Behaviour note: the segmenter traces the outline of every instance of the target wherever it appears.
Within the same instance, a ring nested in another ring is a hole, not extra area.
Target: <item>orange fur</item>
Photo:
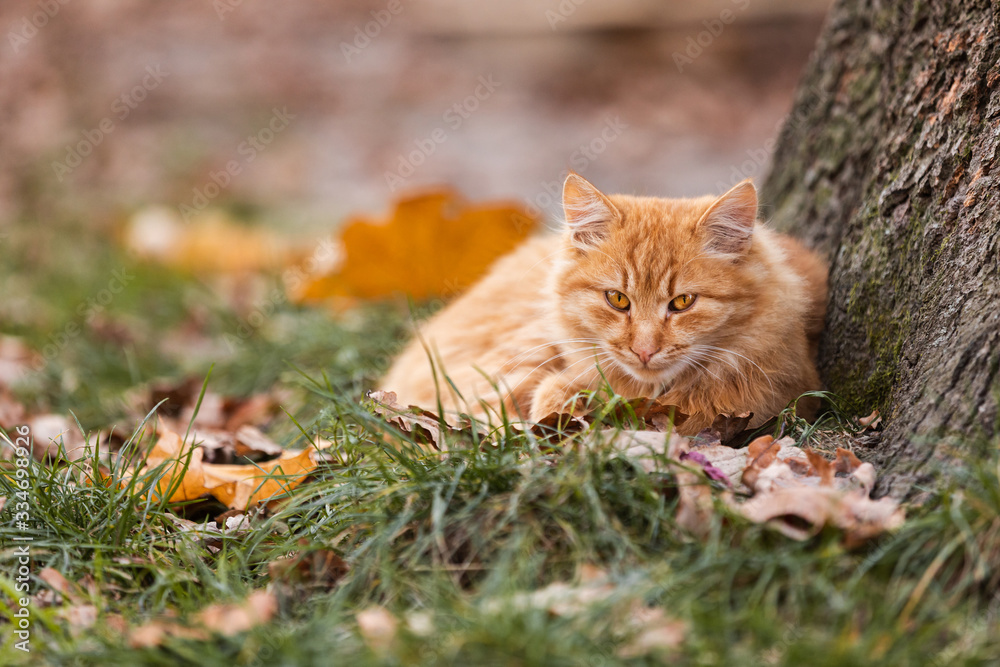
[[[827,268],[819,257],[793,240],[757,223],[757,193],[748,180],[719,198],[667,199],[603,194],[577,174],[569,174],[563,193],[568,227],[561,237],[536,237],[494,265],[487,276],[425,324],[379,384],[398,394],[400,403],[435,408],[439,399],[445,410],[495,418],[502,407],[512,416],[537,420],[552,412],[572,409],[577,392],[597,388],[603,375],[617,393],[629,397],[660,397],[691,415],[681,432],[698,432],[718,414],[754,413],[753,427],[772,417],[803,392],[820,388],[814,363],[815,345],[824,317]],[[606,290],[620,291],[631,302],[626,313],[609,306]],[[682,294],[696,295],[693,305],[679,312],[667,305]],[[813,399],[798,404],[806,416],[819,404]]]

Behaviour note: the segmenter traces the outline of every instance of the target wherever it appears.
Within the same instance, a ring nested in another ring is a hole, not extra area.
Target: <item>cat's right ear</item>
[[[703,215],[698,224],[705,237],[706,250],[723,255],[742,256],[750,249],[755,223],[757,219],[758,207],[757,193],[751,179],[747,179],[732,188],[713,203]]]
[[[618,216],[618,212],[609,199],[588,181],[574,172],[570,172],[564,184],[563,195],[563,206],[568,229],[574,244],[584,250],[594,247],[607,237],[612,223]]]

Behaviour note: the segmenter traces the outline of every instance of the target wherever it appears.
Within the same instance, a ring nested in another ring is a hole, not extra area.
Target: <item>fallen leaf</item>
[[[641,606],[637,605],[629,620],[635,634],[615,651],[619,658],[628,659],[641,657],[653,652],[661,652],[677,648],[683,643],[688,631],[686,623],[668,616],[663,608]]]
[[[680,461],[691,461],[699,465],[709,478],[723,483],[727,486],[732,486],[726,473],[715,466],[711,462],[702,452],[694,451],[689,451],[683,453],[680,457]]]
[[[194,439],[185,445],[179,435],[165,426],[161,420],[159,438],[147,457],[147,463],[138,473],[143,474],[163,465],[162,473],[156,484],[155,493],[158,498],[169,494],[167,501],[172,503],[196,499],[209,494],[232,509],[244,511],[253,505],[294,489],[316,468],[323,455],[314,448],[292,451],[282,451],[276,459],[247,465],[204,463],[204,448],[195,445]]]
[[[177,621],[172,614],[166,614],[131,630],[128,634],[128,645],[133,648],[152,648],[160,646],[168,637],[205,641],[214,633],[225,636],[233,636],[270,621],[277,611],[277,600],[269,591],[254,591],[245,599],[236,603],[210,605],[202,610],[194,617],[197,627],[190,627]]]
[[[202,471],[206,491],[228,506],[235,509],[245,509],[254,504],[291,490],[301,483],[310,472],[315,469],[317,464],[314,458],[314,449],[283,452],[278,459],[253,465],[243,465],[203,464]]]
[[[209,639],[209,635],[204,629],[186,627],[169,618],[152,620],[128,632],[128,643],[131,648],[154,648],[160,646],[169,637],[202,641]]]
[[[16,400],[5,386],[0,385],[0,427],[9,432],[18,424],[24,423],[26,412],[25,406],[21,402]]]
[[[391,647],[397,635],[398,629],[398,620],[388,610],[380,606],[373,606],[355,614],[361,636],[372,650],[379,654],[385,654]]]
[[[874,430],[881,424],[881,418],[878,410],[874,410],[871,414],[858,420],[860,425],[866,430]]]
[[[337,584],[349,571],[349,566],[337,553],[329,549],[316,549],[307,551],[285,558],[276,559],[268,565],[268,573],[272,581],[299,586],[328,590]]]
[[[283,452],[283,448],[268,437],[259,429],[248,424],[242,424],[235,432],[234,450],[238,456],[247,457],[255,455],[278,456]]]
[[[202,460],[205,450],[194,446],[193,442],[185,444],[178,434],[165,427],[161,421],[159,438],[148,455],[146,464],[140,471],[141,475],[160,466],[164,466],[155,488],[155,497],[168,496],[167,501],[171,503],[195,499],[207,493]]]
[[[77,460],[85,456],[87,452],[86,443],[75,423],[65,416],[56,414],[42,414],[30,417],[27,423],[31,431],[33,444],[32,455],[37,461],[49,461],[63,458],[62,454],[70,461]]]
[[[51,567],[45,567],[39,573],[39,578],[49,586],[53,590],[65,598],[75,603],[79,603],[84,602],[85,598],[77,586],[64,577],[61,573]]]
[[[194,213],[187,221],[173,210],[163,207],[149,207],[137,211],[125,226],[124,239],[125,246],[140,257],[151,259],[199,273],[225,273],[276,270],[293,260],[301,253],[290,245],[287,237],[259,226],[252,226],[236,220],[220,209],[208,209]]]
[[[820,480],[819,482],[821,486],[832,486],[835,472],[833,463],[827,459],[820,453],[812,450],[807,450],[806,454],[811,467],[815,474],[819,476]]]
[[[244,426],[256,426],[266,423],[274,416],[277,406],[277,402],[271,394],[255,394],[249,397],[240,399],[226,397],[224,405],[226,417],[225,430],[236,431]]]
[[[33,368],[37,366],[41,360],[40,356],[30,349],[24,341],[16,336],[0,335],[0,386],[7,387],[17,384],[29,374]]]
[[[201,611],[196,617],[199,623],[207,630],[226,636],[233,636],[259,625],[269,622],[277,610],[277,601],[274,595],[267,591],[254,591],[244,600],[235,604],[213,604]]]
[[[406,434],[412,435],[418,443],[427,444],[440,451],[447,448],[447,444],[443,438],[443,433],[448,432],[459,434],[463,433],[463,429],[453,427],[433,413],[413,406],[405,407],[398,404],[396,393],[389,391],[371,391],[366,395],[373,403],[373,410],[387,422]]]
[[[757,438],[748,445],[747,459],[748,463],[743,472],[742,481],[748,488],[753,489],[761,471],[771,465],[777,457],[780,445],[776,446],[774,438],[768,434]]]
[[[450,191],[439,191],[400,199],[388,219],[379,221],[361,217],[348,220],[340,232],[342,253],[332,270],[288,286],[294,301],[311,302],[340,298],[383,298],[399,292],[419,300],[442,294],[451,294],[474,283],[496,259],[517,247],[535,227],[536,221],[519,205],[500,203],[469,205]]]
[[[714,514],[714,503],[711,487],[703,477],[684,469],[678,469],[675,476],[679,498],[675,521],[679,527],[688,532],[699,537],[703,537],[708,534],[712,525],[711,519]]]
[[[78,636],[82,630],[86,630],[94,626],[97,621],[98,612],[96,606],[88,604],[73,604],[63,608],[58,611],[58,615],[67,621],[73,636]]]

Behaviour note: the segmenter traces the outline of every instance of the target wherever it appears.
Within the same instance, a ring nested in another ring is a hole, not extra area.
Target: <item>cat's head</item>
[[[554,283],[559,319],[573,340],[565,346],[584,348],[589,342],[597,345],[602,366],[645,383],[665,383],[688,371],[710,371],[733,346],[741,323],[748,321],[757,306],[761,266],[752,259],[758,195],[748,179],[720,197],[669,199],[605,194],[574,172],[565,179],[563,198],[566,220],[565,240]]]

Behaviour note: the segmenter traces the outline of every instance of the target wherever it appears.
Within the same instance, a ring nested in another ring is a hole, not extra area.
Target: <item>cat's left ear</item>
[[[570,172],[565,180],[563,192],[563,206],[569,232],[575,245],[584,250],[598,244],[608,236],[610,226],[618,217],[618,211],[609,199],[587,180],[574,172]]]
[[[704,232],[706,249],[712,252],[729,255],[743,255],[750,249],[754,225],[757,219],[758,207],[757,192],[751,180],[747,179],[734,187],[715,201],[703,215],[697,226]]]

